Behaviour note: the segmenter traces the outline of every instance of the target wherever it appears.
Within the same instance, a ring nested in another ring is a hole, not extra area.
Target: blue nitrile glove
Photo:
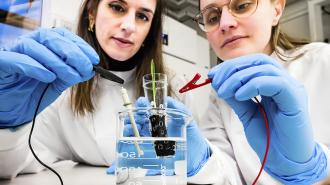
[[[31,121],[41,95],[47,84],[50,84],[39,108],[39,112],[54,101],[63,91],[69,87],[86,80],[90,79],[94,74],[91,67],[99,62],[99,58],[96,52],[84,41],[79,37],[68,31],[60,28],[52,29],[46,29],[42,28],[20,38],[15,46],[0,52],[0,128],[14,127],[25,123]]]
[[[264,119],[256,103],[252,99],[257,96],[261,96],[261,103],[266,111],[270,126],[271,136],[271,143],[266,165],[266,169],[269,173],[285,183],[311,183],[320,178],[326,174],[326,159],[324,153],[314,141],[309,117],[306,92],[302,84],[289,75],[285,69],[276,61],[272,58],[263,54],[254,54],[229,60],[215,67],[209,72],[208,76],[212,81],[212,85],[219,97],[225,100],[233,109],[243,124],[246,136],[249,143],[258,155],[261,161],[263,160],[266,144],[266,132]]]
[[[202,135],[195,121],[194,120],[188,124],[186,128],[187,128],[186,136],[187,144],[187,175],[188,177],[193,176],[199,172],[199,171],[207,161],[211,155],[209,146],[208,145],[205,139]],[[167,97],[167,108],[175,109],[191,116],[191,112],[186,108],[184,104],[170,97]],[[177,124],[183,124],[178,121],[174,123]],[[170,127],[168,132],[172,132]],[[175,132],[175,129],[172,131]]]
[[[117,164],[117,161],[116,161],[114,162],[113,162],[111,166],[107,168],[106,173],[110,175],[114,175]]]

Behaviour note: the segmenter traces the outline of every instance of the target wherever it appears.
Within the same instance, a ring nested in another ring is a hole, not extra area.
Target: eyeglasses
[[[221,14],[222,16],[222,10],[224,6],[228,6],[229,12],[235,17],[240,18],[247,17],[251,15],[256,11],[258,4],[258,0],[231,0],[228,4],[221,7],[216,7],[212,6],[207,8],[203,10],[193,19],[198,25],[202,31],[206,32],[210,32],[218,28],[220,24]]]

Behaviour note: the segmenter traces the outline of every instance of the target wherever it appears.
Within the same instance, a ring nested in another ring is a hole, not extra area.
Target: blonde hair
[[[301,46],[309,43],[309,41],[301,39],[294,38],[289,36],[282,31],[281,31],[280,27],[280,23],[278,24],[272,28],[271,41],[270,39],[272,49],[279,58],[284,61],[293,60],[298,58],[302,56],[303,54],[296,56],[287,56],[279,49],[281,49],[284,51],[295,49],[299,48]],[[275,2],[275,0],[270,0],[273,2]]]

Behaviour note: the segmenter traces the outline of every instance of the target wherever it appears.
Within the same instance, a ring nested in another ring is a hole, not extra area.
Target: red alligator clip
[[[202,76],[198,73],[193,77],[194,78],[190,81],[178,91],[181,93],[183,93],[199,87],[203,86],[212,82],[212,80],[210,79],[206,79],[203,83],[199,84],[196,84],[197,82],[201,77]]]

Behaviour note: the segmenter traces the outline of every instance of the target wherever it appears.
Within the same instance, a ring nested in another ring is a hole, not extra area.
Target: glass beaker
[[[152,137],[150,115],[154,114],[155,108],[140,108],[124,111],[119,113],[119,122],[117,125],[116,157],[117,163],[115,174],[116,174],[116,184],[131,185],[153,185],[157,184],[166,185],[187,185],[187,162],[186,129],[187,124],[192,120],[191,116],[173,109],[162,109],[163,115],[165,118],[164,124],[167,131],[166,137]],[[131,130],[129,115],[130,110],[135,115],[137,124],[140,125],[140,137],[135,137]],[[157,155],[157,148],[161,151],[166,150],[175,152],[166,153],[168,155]],[[136,145],[143,151],[143,155],[139,155]]]

